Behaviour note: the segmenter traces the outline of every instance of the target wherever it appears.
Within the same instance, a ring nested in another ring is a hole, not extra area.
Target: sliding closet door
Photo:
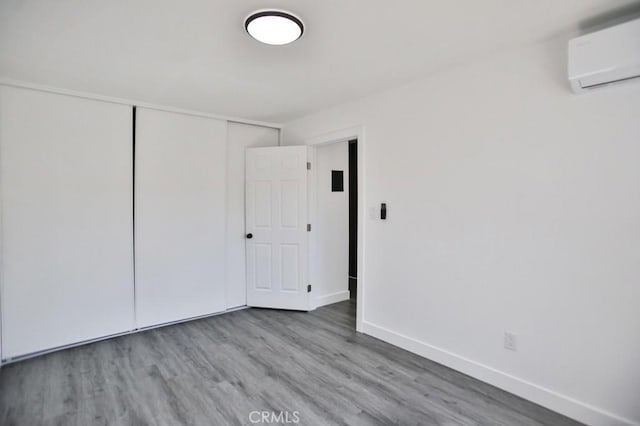
[[[138,327],[145,327],[222,311],[225,307],[225,205],[226,183],[226,122],[202,117],[138,108],[136,113],[135,172],[135,212],[136,314]]]
[[[0,86],[0,179],[2,203],[2,248],[1,283],[3,358],[9,358],[134,329],[133,296],[132,197],[132,109],[126,106],[30,90]]]

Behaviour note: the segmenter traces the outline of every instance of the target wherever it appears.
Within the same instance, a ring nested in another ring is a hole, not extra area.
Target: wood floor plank
[[[6,366],[0,372],[0,425],[189,425],[250,424],[251,411],[299,413],[300,424],[309,425],[531,425],[578,425],[574,421],[465,375],[371,337],[355,332],[355,301],[347,301],[323,307],[309,313],[250,309],[116,338],[53,353]]]

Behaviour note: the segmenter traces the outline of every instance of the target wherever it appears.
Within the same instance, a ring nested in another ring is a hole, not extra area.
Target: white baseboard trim
[[[458,355],[415,339],[365,321],[363,323],[363,332],[367,334],[404,349],[461,372],[564,415],[589,425],[596,426],[640,426],[640,424],[567,396]]]
[[[315,298],[314,303],[315,308],[330,304],[331,304],[347,300],[349,300],[350,296],[350,290],[345,290],[347,291],[342,291],[333,293]]]

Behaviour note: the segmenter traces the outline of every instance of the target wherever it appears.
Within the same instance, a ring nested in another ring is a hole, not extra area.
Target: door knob
[[[246,236],[247,239],[251,239],[253,238],[253,234],[252,233],[248,233]]]

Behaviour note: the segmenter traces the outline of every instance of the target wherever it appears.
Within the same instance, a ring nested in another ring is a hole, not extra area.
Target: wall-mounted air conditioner
[[[614,83],[629,81],[635,79],[640,81],[640,18],[625,23],[570,40],[568,48],[568,75],[572,88],[576,93]]]

